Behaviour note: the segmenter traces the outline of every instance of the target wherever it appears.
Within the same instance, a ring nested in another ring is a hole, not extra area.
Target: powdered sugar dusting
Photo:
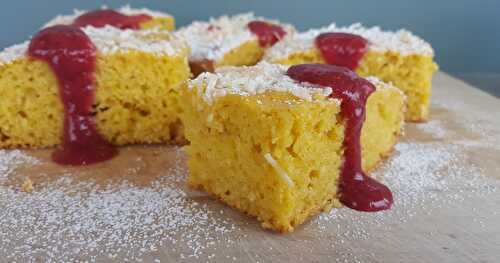
[[[109,26],[98,28],[89,26],[82,29],[90,38],[101,54],[112,54],[122,52],[127,52],[132,50],[155,54],[161,56],[172,56],[179,55],[187,49],[186,42],[174,37],[167,32],[156,28],[145,30],[136,30],[126,29],[124,30]],[[9,63],[15,60],[26,57],[27,52],[29,45],[28,41],[21,44],[6,48],[0,54],[0,65]]]
[[[108,26],[101,28],[89,27],[83,29],[101,53],[110,54],[134,50],[161,55],[166,55],[171,56],[178,55],[186,49],[186,45],[185,42],[172,36],[163,30],[157,29],[156,28],[147,30],[133,30],[129,29],[123,30],[114,27]]]
[[[141,187],[125,182],[101,187],[88,182],[72,183],[72,173],[56,182],[36,185],[33,193],[28,194],[0,185],[0,256],[6,262],[47,262],[116,261],[120,262],[237,261],[267,262],[280,260],[350,262],[374,262],[389,257],[396,261],[432,261],[432,257],[444,257],[457,262],[469,262],[477,247],[482,248],[477,260],[495,262],[498,249],[498,238],[492,234],[498,229],[499,212],[498,147],[500,130],[494,115],[476,113],[463,109],[464,102],[433,104],[430,127],[410,123],[406,128],[407,134],[395,148],[394,153],[373,175],[393,190],[395,203],[391,210],[379,213],[361,213],[347,209],[336,209],[314,218],[289,235],[276,235],[260,229],[257,221],[207,199],[203,193],[190,191],[184,187],[187,173],[182,149],[174,148],[174,163],[150,184]],[[14,176],[22,166],[38,160],[21,151],[0,151],[0,168],[0,177]],[[160,157],[148,158],[138,154],[132,156],[137,165],[129,172],[140,177],[148,173],[140,167],[146,163],[157,163]],[[425,135],[432,134],[431,138],[408,135],[421,133]],[[461,118],[451,118],[455,113]]]
[[[38,160],[35,158],[25,154],[23,151],[17,150],[0,150],[0,183],[8,177],[18,166],[25,165],[30,165],[37,164]]]
[[[176,35],[186,40],[190,47],[191,51],[190,60],[194,61],[206,59],[216,61],[222,58],[226,53],[248,41],[257,40],[257,37],[251,33],[247,26],[248,23],[254,20],[258,20],[265,21],[282,26],[288,34],[295,32],[293,26],[276,21],[254,16],[251,12],[232,16],[223,16],[216,18],[212,18],[208,21],[193,21],[190,25],[181,28],[175,32]]]
[[[417,128],[429,134],[433,135],[433,136],[438,139],[444,139],[447,133],[446,129],[439,120],[430,120],[430,121],[423,123],[421,123],[417,124]]]
[[[368,243],[380,239],[385,233],[394,231],[394,224],[400,225],[411,224],[415,217],[420,217],[430,216],[438,210],[449,210],[449,207],[458,206],[468,200],[475,200],[488,197],[499,189],[483,177],[483,172],[480,167],[472,164],[463,165],[469,159],[462,146],[438,143],[403,142],[397,145],[393,157],[372,175],[383,181],[393,191],[395,203],[392,209],[385,212],[372,214],[362,213],[347,209],[335,209],[328,213],[320,215],[308,229],[313,228],[320,236],[325,235],[324,230],[337,229],[333,238],[329,238],[332,247],[339,247],[353,255],[358,254],[349,247],[344,245],[365,240]],[[327,235],[333,235],[329,231]],[[341,259],[336,259],[341,263]]]
[[[407,137],[395,146],[394,154],[385,162],[372,175],[390,187],[394,195],[394,207],[386,212],[373,214],[360,213],[347,209],[334,209],[329,213],[320,215],[314,222],[313,226],[306,228],[312,231],[318,231],[318,235],[324,235],[325,230],[337,229],[333,238],[328,235],[332,247],[339,248],[350,256],[357,253],[345,244],[365,242],[369,244],[384,237],[384,233],[389,233],[393,237],[395,231],[405,231],[401,229],[395,229],[395,225],[402,225],[408,227],[415,227],[415,221],[427,217],[431,218],[436,214],[444,211],[463,218],[467,217],[470,221],[460,222],[470,227],[471,224],[483,228],[487,226],[484,222],[490,217],[499,213],[486,210],[480,217],[477,211],[481,209],[478,202],[486,202],[498,193],[500,184],[494,179],[484,175],[493,171],[485,171],[483,167],[476,164],[474,150],[470,146],[481,147],[483,154],[485,149],[494,150],[496,146],[491,141],[499,137],[493,132],[483,132],[492,128],[484,119],[475,115],[471,117],[464,113],[459,121],[460,127],[473,127],[472,131],[480,133],[480,138],[468,139],[457,137],[456,130],[452,130],[447,124],[449,115],[436,116],[427,123],[417,124],[408,124],[407,130],[422,131],[426,134],[432,135],[432,139],[421,140],[414,137]],[[337,258],[338,262],[353,261],[352,257],[345,258]],[[440,225],[436,220],[436,227],[443,230],[447,227]],[[433,231],[429,230],[429,235],[434,235]],[[490,142],[489,145],[480,142]],[[465,146],[464,142],[471,142]],[[473,214],[469,214],[472,208]],[[491,202],[495,202],[494,197]]]
[[[22,193],[6,187],[0,188],[0,206],[2,210],[0,217],[0,253],[7,261],[27,261],[37,258],[46,261],[73,261],[77,258],[93,261],[100,259],[127,260],[135,261],[140,260],[147,254],[154,254],[160,247],[167,246],[180,255],[191,258],[199,258],[207,248],[212,247],[222,242],[227,246],[234,242],[226,236],[237,229],[233,223],[215,215],[224,211],[208,207],[207,203],[201,203],[188,196],[183,187],[179,187],[176,182],[180,181],[184,182],[186,173],[182,159],[183,152],[177,151],[176,164],[160,179],[145,187],[133,186],[126,182],[118,185],[109,185],[103,188],[89,182],[74,183],[69,175],[49,184],[37,186],[37,190],[31,194]]]
[[[265,60],[272,61],[285,58],[294,53],[307,51],[314,48],[314,42],[316,37],[322,33],[333,32],[344,32],[362,36],[370,42],[370,50],[382,52],[389,51],[399,52],[403,55],[419,54],[427,56],[433,56],[434,52],[430,44],[417,36],[406,30],[402,29],[395,32],[382,30],[378,27],[367,28],[358,23],[345,27],[339,27],[333,23],[328,26],[318,29],[313,29],[297,34],[287,36],[281,41],[267,51],[265,56]]]

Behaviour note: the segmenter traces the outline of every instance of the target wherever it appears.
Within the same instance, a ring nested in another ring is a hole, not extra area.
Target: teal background
[[[500,73],[500,0],[437,0],[433,1],[423,0],[418,1],[400,0],[350,0],[295,1],[279,0],[274,1],[248,0],[207,0],[203,1],[185,0],[134,0],[129,1],[69,0],[58,0],[44,1],[26,0],[8,1],[2,0],[0,11],[0,48],[23,41],[47,21],[57,14],[71,13],[73,8],[86,9],[93,9],[105,4],[111,7],[117,7],[129,3],[134,7],[145,7],[169,12],[175,16],[178,26],[184,25],[195,19],[204,19],[226,13],[231,14],[248,11],[253,11],[258,15],[275,18],[295,24],[300,30],[325,25],[332,21],[344,26],[359,21],[366,25],[379,25],[385,29],[407,28],[430,42],[436,51],[436,58],[442,70],[457,74],[479,72],[493,72]]]

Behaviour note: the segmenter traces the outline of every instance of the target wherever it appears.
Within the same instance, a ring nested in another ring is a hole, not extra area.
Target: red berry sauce
[[[96,27],[103,27],[108,25],[122,29],[140,29],[140,24],[148,21],[152,19],[152,17],[148,15],[143,14],[135,15],[125,15],[119,12],[113,10],[106,9],[102,10],[97,10],[85,13],[76,18],[73,25],[79,27],[91,26]]]
[[[115,156],[118,152],[98,132],[92,114],[92,105],[94,101],[95,89],[94,85],[95,79],[94,75],[95,71],[97,50],[87,35],[78,27],[58,25],[44,29],[36,34],[29,45],[28,54],[32,58],[44,61],[50,65],[58,80],[59,92],[64,108],[64,127],[62,143],[52,156],[54,161],[63,165],[86,165],[107,160]]]
[[[250,31],[257,36],[260,46],[265,47],[269,47],[273,45],[282,38],[286,35],[286,31],[282,27],[267,22],[261,21],[252,21],[247,24]]]
[[[367,176],[362,168],[360,139],[362,127],[365,119],[365,110],[366,102],[370,94],[375,91],[375,87],[368,81],[360,77],[352,71],[346,68],[332,65],[310,64],[303,64],[290,67],[287,72],[288,76],[297,81],[315,84],[325,87],[331,87],[333,90],[331,97],[341,100],[341,115],[345,121],[344,156],[344,161],[339,182],[340,200],[346,206],[356,210],[371,212],[389,209],[393,202],[392,193],[388,187]]]
[[[358,67],[362,58],[368,50],[368,41],[362,37],[357,35],[346,33],[322,33],[315,39],[315,43],[327,64],[342,66],[354,70]]]

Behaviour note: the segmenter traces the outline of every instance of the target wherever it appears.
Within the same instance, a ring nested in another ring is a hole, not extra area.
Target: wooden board
[[[186,174],[184,153],[180,148],[165,146],[138,146],[121,149],[121,156],[109,162],[86,168],[62,168],[50,162],[50,150],[18,152],[0,151],[0,262],[23,261],[65,261],[84,260],[104,262],[125,260],[151,262],[203,261],[220,262],[296,262],[500,262],[500,144],[500,100],[478,90],[443,73],[435,75],[430,123],[422,124],[406,124],[406,133],[394,153],[374,174],[393,189],[395,196],[395,206],[391,211],[373,214],[341,209],[315,217],[289,235],[281,235],[262,230],[256,221],[220,204],[203,194],[186,188],[184,182]],[[22,193],[20,187],[28,177],[34,184],[34,192]]]

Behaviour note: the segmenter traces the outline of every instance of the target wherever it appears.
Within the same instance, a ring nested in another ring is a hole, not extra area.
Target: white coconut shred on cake
[[[171,17],[171,15],[167,13],[156,11],[151,10],[146,8],[131,8],[130,5],[126,5],[116,10],[117,11],[126,15],[136,15],[143,14],[148,15],[154,18],[161,17]],[[82,10],[74,9],[73,14],[65,15],[59,15],[54,18],[45,24],[43,27],[47,27],[57,25],[68,25],[73,23],[76,18],[88,12],[88,10]],[[100,10],[105,10],[110,9],[106,6],[102,6]]]
[[[230,94],[237,94],[243,96],[250,96],[264,93],[268,91],[287,92],[301,99],[309,101],[313,100],[314,95],[317,94],[327,97],[332,93],[332,89],[328,87],[326,88],[321,88],[316,85],[305,83],[299,83],[292,79],[286,75],[287,66],[263,62],[254,66],[246,67],[226,67],[218,69],[215,73],[206,72],[201,74],[195,79],[189,81],[189,88],[197,87],[204,99],[208,103],[212,103],[215,98],[224,96]]]
[[[315,47],[315,38],[322,33],[335,32],[341,32],[359,35],[368,40],[370,50],[382,52],[389,51],[399,52],[403,55],[419,54],[429,56],[433,56],[434,52],[430,44],[425,41],[421,38],[404,29],[396,31],[389,31],[381,30],[380,27],[364,27],[362,24],[358,23],[345,27],[339,27],[333,23],[328,26],[317,29],[313,29],[297,34],[287,36],[266,52],[265,59],[270,61],[285,58],[294,53],[307,51]]]
[[[142,30],[120,29],[110,26],[99,28],[89,26],[82,29],[88,36],[101,54],[111,54],[130,51],[133,50],[150,53],[161,56],[162,55],[174,56],[183,52],[186,48],[186,44],[184,41],[174,37],[167,32],[155,28],[146,30]],[[6,48],[0,54],[0,65],[9,63],[22,58],[26,57],[29,45],[29,41]]]
[[[225,15],[217,18],[212,18],[208,21],[194,21],[189,25],[181,28],[174,33],[185,40],[191,48],[190,61],[209,60],[216,61],[223,58],[223,56],[233,49],[238,47],[248,41],[257,40],[257,37],[251,33],[247,26],[249,22],[256,20],[270,22],[268,23],[279,24],[289,34],[295,32],[294,27],[288,24],[280,23],[279,21],[266,19],[262,17],[257,17],[252,13],[244,13],[239,15],[229,16]]]

